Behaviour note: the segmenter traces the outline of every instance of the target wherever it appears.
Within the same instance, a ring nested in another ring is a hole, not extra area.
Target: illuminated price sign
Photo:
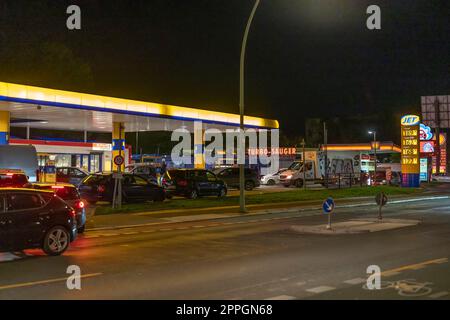
[[[413,174],[420,174],[420,136],[419,117],[417,116],[409,115],[402,118],[401,125],[402,157],[401,161],[402,167],[402,173]]]

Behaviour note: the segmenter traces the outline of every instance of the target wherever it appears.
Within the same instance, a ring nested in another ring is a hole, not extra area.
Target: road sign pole
[[[331,230],[331,217],[332,213],[330,212],[328,215],[328,221],[327,230]]]
[[[334,200],[330,197],[323,202],[323,210],[325,214],[328,214],[328,223],[326,228],[327,230],[331,230],[331,217],[333,210],[334,212],[335,205]]]

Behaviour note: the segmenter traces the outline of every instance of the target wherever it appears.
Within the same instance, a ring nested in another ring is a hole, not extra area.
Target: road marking
[[[140,233],[138,232],[126,232],[121,234],[125,235],[132,235]]]
[[[382,272],[381,275],[385,277],[389,277],[394,276],[401,274],[401,272],[397,271],[385,271],[387,272]]]
[[[4,253],[0,253],[0,262],[5,262],[17,260],[23,258],[10,252],[6,252]]]
[[[362,278],[353,278],[355,279],[351,279],[343,281],[343,283],[349,284],[351,285],[355,285],[360,284],[366,282],[366,279]]]
[[[327,286],[319,286],[314,288],[306,289],[307,292],[318,294],[321,293],[334,290],[336,289],[335,287]]]
[[[432,264],[439,264],[448,262],[448,258],[440,258],[438,259],[430,260],[419,263],[408,265],[401,267],[393,269],[387,270],[381,273],[382,276],[388,276],[395,275],[403,271],[408,270],[417,270],[417,268],[425,267]]]
[[[296,297],[285,295],[278,295],[280,296],[271,297],[264,300],[293,300],[297,299]]]
[[[446,291],[442,291],[442,292],[435,293],[431,295],[429,295],[429,297],[435,299],[443,297],[449,294],[450,293]]]
[[[30,282],[20,283],[8,285],[0,286],[0,290],[14,289],[24,287],[28,287],[32,286],[48,284],[52,283],[59,282],[67,281],[68,277],[63,277],[65,278],[58,278],[45,280]],[[98,276],[103,275],[103,273],[91,273],[93,274],[89,274],[81,275],[80,278],[90,278]]]

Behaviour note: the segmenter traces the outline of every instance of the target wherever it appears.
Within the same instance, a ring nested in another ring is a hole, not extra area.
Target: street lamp
[[[240,150],[240,154],[243,155],[244,159],[240,159],[240,160],[244,162],[239,164],[240,207],[240,213],[246,213],[245,200],[245,174],[244,170],[245,166],[245,144],[244,125],[244,79],[245,59],[245,55],[248,36],[251,25],[256,11],[259,5],[260,0],[256,0],[247,23],[243,39],[241,48],[240,65],[240,96],[239,100],[240,120],[240,131],[239,138]],[[238,156],[239,161],[239,155]]]
[[[374,140],[373,138],[374,157],[374,176],[373,180],[376,180],[377,164],[377,144],[376,135],[376,131],[369,131],[368,134],[373,135]]]

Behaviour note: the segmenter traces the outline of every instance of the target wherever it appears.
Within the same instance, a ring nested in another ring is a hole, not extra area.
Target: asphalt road
[[[289,229],[293,225],[326,223],[325,216],[316,211],[302,217],[294,213],[285,213],[143,227],[91,232],[79,238],[65,255],[60,257],[46,257],[39,250],[27,251],[17,257],[0,253],[0,299],[246,299],[450,299],[450,199],[428,201],[390,205],[385,208],[385,216],[418,219],[423,219],[423,223],[414,227],[373,233],[332,236],[298,234]],[[376,207],[336,209],[335,222],[353,217],[377,216]],[[367,277],[366,269],[370,265],[378,265],[382,272],[382,290],[369,290],[363,288]],[[68,290],[66,286],[66,270],[69,265],[79,265],[83,276],[81,290]],[[3,261],[12,258],[18,258],[13,261]]]

